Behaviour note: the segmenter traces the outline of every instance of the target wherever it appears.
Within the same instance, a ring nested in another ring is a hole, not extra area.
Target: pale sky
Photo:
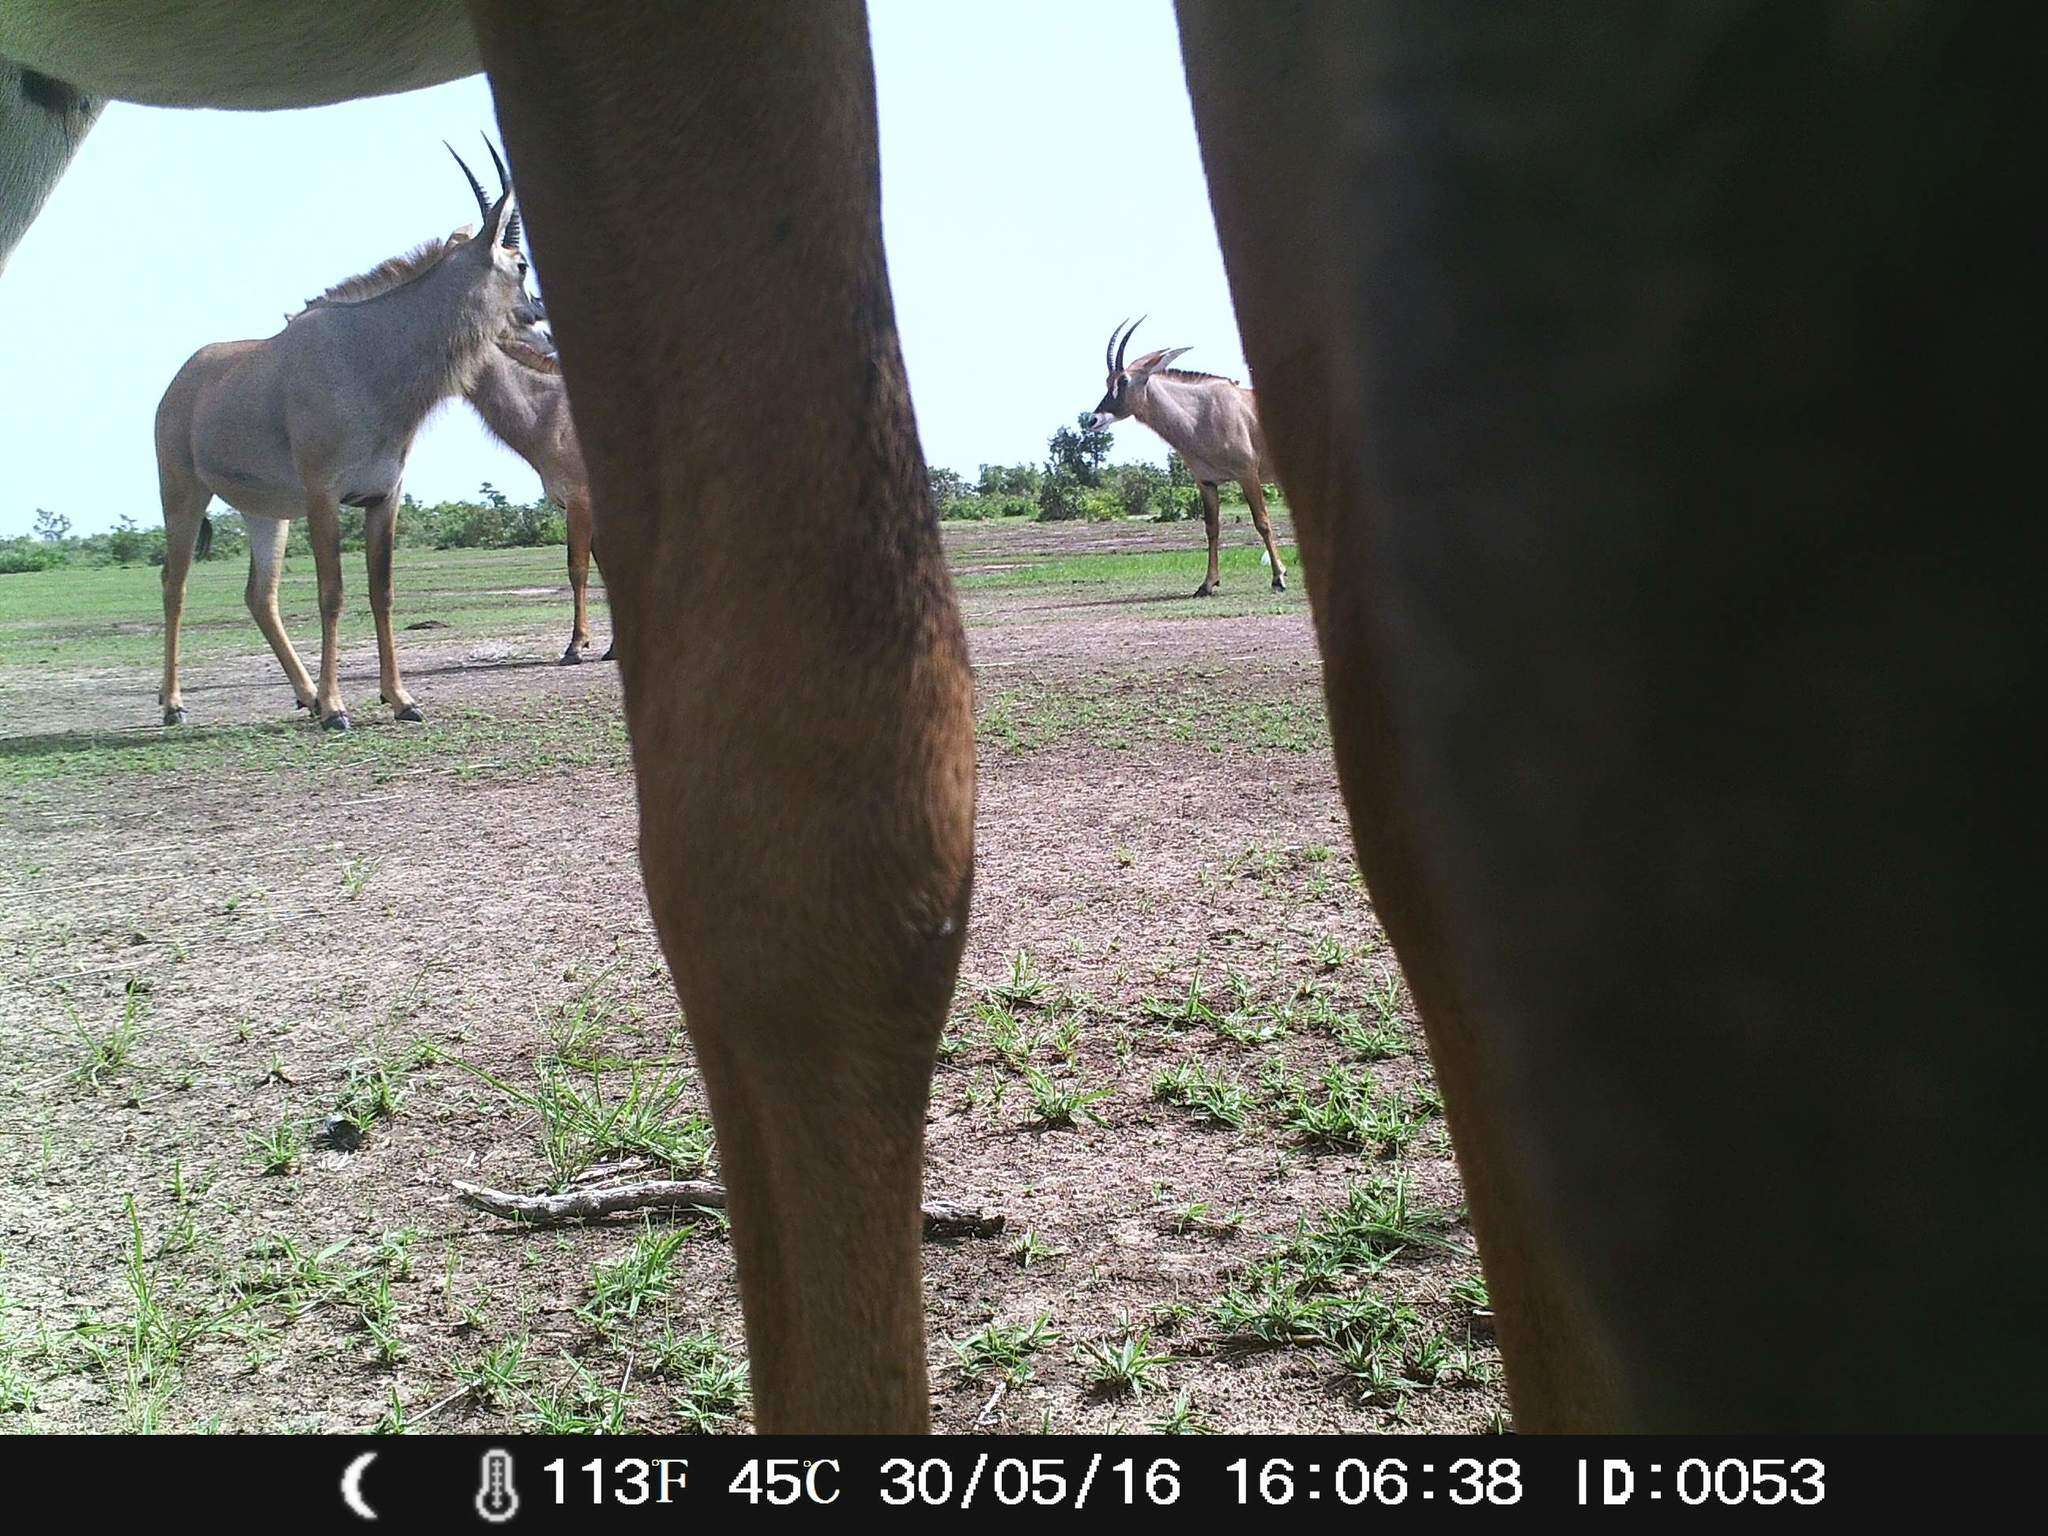
[[[1169,0],[1043,0],[992,7],[941,0],[870,0],[880,108],[886,238],[902,338],[927,458],[971,475],[980,463],[1041,462],[1046,438],[1101,396],[1103,343],[1118,320],[1149,310],[1139,346],[1191,345],[1185,366],[1246,376],[1206,196]],[[125,511],[144,527],[161,525],[151,434],[157,400],[186,357],[209,341],[274,334],[286,312],[330,284],[474,218],[474,203],[440,140],[484,161],[478,130],[496,125],[482,77],[422,92],[302,112],[259,114],[108,108],[0,279],[0,536],[27,532],[37,506],[66,513],[80,534],[107,528]],[[487,479],[520,501],[539,495],[538,480],[457,402],[442,408],[418,439],[404,488],[426,502],[471,495]],[[1165,445],[1129,420],[1116,427],[1116,458],[1165,461]]]

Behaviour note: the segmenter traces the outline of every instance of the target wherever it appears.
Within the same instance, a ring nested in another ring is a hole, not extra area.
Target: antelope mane
[[[317,297],[307,301],[299,313],[319,307],[360,303],[380,296],[419,278],[440,264],[461,242],[450,239],[428,241],[402,255],[387,259],[364,272],[334,284]]]

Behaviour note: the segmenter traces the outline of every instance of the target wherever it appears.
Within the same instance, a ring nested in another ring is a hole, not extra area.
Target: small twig
[[[498,1191],[458,1180],[452,1181],[459,1200],[468,1206],[511,1220],[545,1224],[597,1220],[623,1212],[653,1209],[724,1208],[728,1200],[724,1185],[700,1180],[659,1180],[568,1191],[553,1195],[521,1195]],[[927,1237],[963,1236],[992,1237],[1002,1232],[1007,1220],[1001,1213],[951,1202],[929,1201],[922,1206],[924,1230]]]
[[[422,1422],[457,1400],[468,1395],[472,1389],[463,1387],[449,1394],[437,1402],[422,1410],[408,1422]]]

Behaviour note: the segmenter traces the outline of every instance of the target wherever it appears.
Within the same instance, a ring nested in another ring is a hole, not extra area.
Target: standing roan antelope
[[[567,561],[574,608],[572,634],[560,661],[577,664],[589,643],[587,600],[588,569],[592,557],[593,527],[589,483],[581,447],[576,435],[558,359],[515,337],[503,339],[489,352],[465,395],[491,432],[528,463],[540,478],[547,495],[564,508],[567,530]],[[615,645],[601,659],[614,660]]]
[[[1193,596],[1212,596],[1220,584],[1220,482],[1230,480],[1240,483],[1271,563],[1273,591],[1286,591],[1285,569],[1267,514],[1262,485],[1275,479],[1251,388],[1221,376],[1167,367],[1189,347],[1156,350],[1126,365],[1123,355],[1141,319],[1113,330],[1104,354],[1108,375],[1106,393],[1096,407],[1090,426],[1098,430],[1132,416],[1163,438],[1186,462],[1199,487],[1204,509],[1208,548],[1207,576]]]
[[[2048,1327],[2022,1277],[2048,1268],[2033,840],[2040,790],[2020,742],[2043,656],[2024,521],[1936,511],[2002,505],[2036,459],[2033,200],[2033,59],[1993,17],[1934,3],[1887,6],[1878,23],[1831,3],[1679,8],[1618,21],[1609,7],[1561,8],[1532,28],[1519,7],[1181,0],[1182,51],[1234,297],[1307,558],[1340,779],[1364,871],[1422,1009],[1493,1297],[1519,1429],[2039,1428],[2048,1418]],[[883,260],[873,79],[864,14],[851,0],[472,0],[470,5],[333,0],[116,6],[0,10],[0,54],[32,62],[40,83],[0,109],[0,239],[23,224],[104,96],[218,106],[303,105],[489,70],[535,226],[609,560],[649,897],[712,1096],[762,1429],[919,1430],[928,1419],[918,1240],[924,1113],[969,902],[975,769],[967,650],[928,499]],[[777,579],[763,581],[756,506],[777,507]]]
[[[200,348],[176,375],[157,409],[155,436],[166,531],[164,673],[159,698],[166,726],[185,722],[178,680],[179,624],[190,561],[209,531],[204,513],[215,495],[245,515],[251,549],[246,601],[303,706],[331,730],[351,726],[338,684],[338,625],[343,602],[338,508],[363,508],[370,593],[379,650],[381,693],[400,721],[420,721],[422,714],[400,679],[390,616],[394,530],[404,467],[418,429],[438,402],[468,389],[503,333],[537,323],[542,313],[523,288],[528,265],[520,249],[519,215],[508,181],[494,206],[464,164],[484,222],[476,237],[433,242],[332,287],[268,339],[219,343]],[[308,676],[280,619],[276,598],[290,519],[309,519],[322,619],[321,673],[317,688]]]

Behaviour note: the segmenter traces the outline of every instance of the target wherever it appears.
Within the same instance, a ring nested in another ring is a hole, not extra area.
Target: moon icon
[[[363,1499],[361,1489],[361,1479],[371,1462],[375,1460],[378,1452],[372,1451],[363,1454],[348,1465],[341,1479],[341,1491],[344,1502],[352,1512],[365,1521],[375,1521],[378,1517],[376,1513]]]

